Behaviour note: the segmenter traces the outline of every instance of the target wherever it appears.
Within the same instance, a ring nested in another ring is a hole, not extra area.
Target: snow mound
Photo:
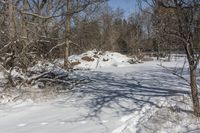
[[[114,67],[123,67],[131,64],[138,63],[138,61],[136,59],[128,57],[119,53],[115,52],[110,52],[108,51],[104,52],[93,50],[94,51],[89,51],[79,55],[73,55],[69,57],[69,60],[71,64],[74,68],[81,69],[93,69],[97,68]]]

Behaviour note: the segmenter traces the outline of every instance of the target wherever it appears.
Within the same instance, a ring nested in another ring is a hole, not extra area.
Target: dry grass
[[[91,62],[95,60],[93,58],[88,56],[85,56],[81,58],[82,60],[90,62]]]

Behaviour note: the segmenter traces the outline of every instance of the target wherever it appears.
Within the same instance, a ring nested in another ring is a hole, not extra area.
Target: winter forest
[[[0,0],[0,132],[7,133],[101,133],[200,133],[200,69],[199,65],[200,55],[200,0]]]

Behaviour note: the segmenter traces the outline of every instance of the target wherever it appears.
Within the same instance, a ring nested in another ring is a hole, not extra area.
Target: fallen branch
[[[41,74],[31,78],[25,81],[29,84],[33,83],[32,82],[37,80],[45,76],[46,75],[50,74],[51,73],[53,72],[45,72]]]
[[[2,54],[8,47],[12,45],[12,42],[7,43],[9,44],[4,45],[4,47],[0,49],[0,53]]]

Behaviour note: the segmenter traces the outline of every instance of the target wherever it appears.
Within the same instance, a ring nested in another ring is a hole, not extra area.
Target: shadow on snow
[[[90,98],[85,102],[85,106],[89,109],[89,114],[85,117],[97,117],[101,113],[105,113],[103,109],[108,109],[115,110],[116,113],[120,113],[127,114],[134,112],[133,111],[142,109],[143,106],[147,104],[151,106],[156,106],[154,107],[160,108],[159,101],[160,98],[165,98],[174,96],[187,95],[189,94],[189,86],[181,79],[171,74],[166,71],[157,69],[157,70],[139,72],[128,73],[126,74],[116,75],[112,73],[94,72],[85,73],[92,81],[84,87],[76,88],[74,91],[80,95],[77,96],[81,99],[88,97]],[[157,97],[157,101],[155,100]]]

